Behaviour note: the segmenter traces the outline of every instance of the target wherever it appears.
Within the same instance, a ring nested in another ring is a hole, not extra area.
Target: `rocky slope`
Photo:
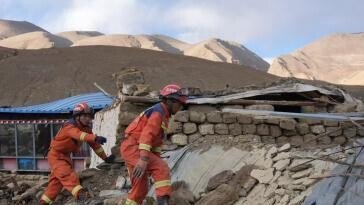
[[[355,33],[351,34],[337,34],[324,37],[297,50],[290,54],[283,55],[274,60],[268,72],[275,75],[286,77],[294,77],[313,80],[320,80],[338,84],[355,85],[364,85],[364,58],[364,33]]]

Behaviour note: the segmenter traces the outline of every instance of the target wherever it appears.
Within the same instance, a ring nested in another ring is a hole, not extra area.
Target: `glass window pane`
[[[18,156],[33,156],[33,125],[24,124],[20,124],[18,125],[17,126],[17,140]]]
[[[44,156],[45,152],[48,150],[51,140],[51,128],[50,124],[38,124],[36,125],[35,126],[35,147],[36,155],[37,157]]]
[[[15,156],[15,125],[11,125],[3,124],[4,125],[0,125],[0,156]]]

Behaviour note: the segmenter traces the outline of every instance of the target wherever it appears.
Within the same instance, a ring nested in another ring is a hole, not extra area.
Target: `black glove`
[[[111,155],[107,157],[104,161],[107,163],[113,163],[115,159],[115,155],[111,154]]]
[[[107,142],[107,139],[104,137],[100,136],[96,136],[95,141],[97,143],[102,145]]]

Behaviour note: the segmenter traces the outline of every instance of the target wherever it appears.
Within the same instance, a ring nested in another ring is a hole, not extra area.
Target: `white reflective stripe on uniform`
[[[137,205],[139,204],[134,201],[130,199],[127,199],[125,203],[125,205]]]
[[[75,196],[76,197],[78,193],[83,187],[80,185],[78,185],[74,187],[71,192],[73,196]]]
[[[80,141],[84,141],[85,136],[86,138],[87,133],[86,132],[82,132],[80,136]]]
[[[42,200],[48,204],[52,204],[53,202],[49,197],[43,194],[41,198],[41,200]]]
[[[96,154],[100,154],[104,152],[104,151],[103,147],[101,147],[96,150],[95,151]]]
[[[139,149],[146,150],[146,151],[150,151],[152,147],[151,145],[145,144],[139,144]]]
[[[156,181],[155,184],[155,188],[159,188],[167,186],[171,186],[171,180],[165,180],[161,181]]]

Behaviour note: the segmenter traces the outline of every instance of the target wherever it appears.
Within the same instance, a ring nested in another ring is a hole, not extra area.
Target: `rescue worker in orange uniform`
[[[89,199],[89,194],[80,184],[78,177],[73,169],[70,154],[78,152],[83,142],[87,142],[99,157],[105,161],[110,163],[114,161],[115,156],[111,155],[107,157],[101,145],[103,145],[106,141],[106,137],[97,136],[92,133],[91,124],[94,112],[87,103],[81,103],[76,105],[73,111],[73,118],[64,124],[52,141],[48,153],[48,160],[51,170],[48,187],[46,189],[40,200],[40,204],[52,204],[56,197],[63,187],[70,192],[71,192],[74,197],[81,201]]]
[[[156,191],[158,205],[168,205],[168,202],[171,191],[171,184],[170,171],[168,165],[160,156],[161,147],[171,114],[174,114],[181,109],[187,100],[187,94],[186,89],[182,89],[180,86],[171,84],[164,87],[160,92],[161,102],[147,109],[138,116],[125,130],[125,138],[120,147],[121,154],[127,166],[131,181],[132,187],[128,195],[125,205],[140,205],[146,196],[148,191],[148,177],[151,176],[153,178]]]

